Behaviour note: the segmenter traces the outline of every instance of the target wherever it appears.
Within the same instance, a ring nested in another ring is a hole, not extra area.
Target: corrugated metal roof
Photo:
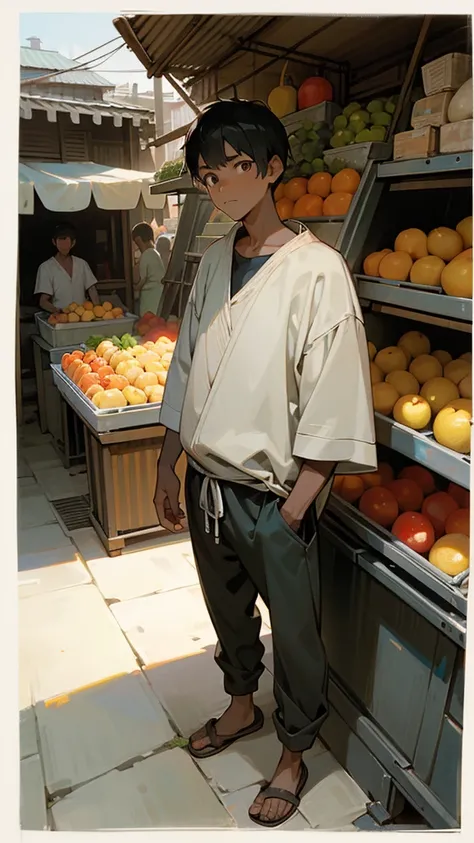
[[[73,123],[79,123],[81,116],[91,116],[95,124],[100,124],[103,117],[113,118],[115,125],[121,125],[122,119],[131,119],[134,126],[140,126],[142,121],[154,123],[154,113],[144,108],[106,101],[84,101],[73,99],[69,100],[60,98],[45,97],[23,94],[20,98],[20,116],[24,119],[32,119],[32,111],[45,111],[49,122],[57,122],[57,112],[68,113]]]
[[[349,63],[352,71],[376,62],[380,62],[402,51],[413,49],[422,23],[422,16],[311,16],[298,14],[293,16],[207,15],[143,15],[123,16],[114,20],[116,28],[147,70],[149,76],[169,73],[180,79],[187,79],[190,86],[207,74],[235,66],[235,79],[238,75],[240,63],[249,56],[249,48],[270,46],[288,50],[297,44],[310,57],[322,57],[340,63]],[[442,51],[442,36],[462,26],[469,27],[468,16],[438,15],[433,18],[430,30],[430,39],[440,38]]]
[[[80,63],[74,60],[65,57],[54,51],[37,50],[25,47],[20,47],[20,67],[21,79],[31,79],[48,74],[49,71],[60,70],[70,70],[70,72],[63,72],[57,76],[51,76],[43,83],[74,85],[78,86],[83,85],[110,88],[115,88],[106,78],[91,70],[79,70]]]
[[[74,68],[77,64],[74,60],[66,57],[55,51],[32,49],[28,47],[20,47],[20,63],[22,67],[37,68],[47,70],[58,70]]]

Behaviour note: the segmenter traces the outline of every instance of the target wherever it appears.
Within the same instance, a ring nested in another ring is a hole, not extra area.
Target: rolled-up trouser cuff
[[[311,749],[319,733],[322,726],[328,715],[328,710],[324,709],[322,714],[315,720],[309,723],[301,729],[291,733],[286,730],[281,721],[279,711],[275,711],[272,716],[278,738],[285,748],[292,752],[303,752]]]
[[[231,696],[243,696],[256,693],[259,685],[259,680],[265,668],[262,666],[261,671],[256,675],[254,675],[246,679],[233,677],[232,679],[228,674],[224,673],[224,689],[227,694]],[[223,669],[221,663],[216,659],[217,664]]]

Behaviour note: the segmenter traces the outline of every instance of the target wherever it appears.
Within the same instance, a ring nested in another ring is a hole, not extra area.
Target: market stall
[[[400,814],[406,799],[436,830],[460,826],[460,783],[469,548],[470,443],[471,439],[472,223],[472,107],[454,120],[448,108],[470,76],[471,62],[462,23],[447,18],[431,21],[398,18],[381,32],[381,21],[285,17],[285,30],[278,19],[242,17],[227,20],[228,27],[239,26],[239,44],[217,41],[211,54],[199,45],[218,23],[213,15],[170,23],[166,37],[176,48],[159,53],[166,17],[137,15],[115,25],[152,74],[167,71],[187,80],[200,103],[234,81],[241,96],[266,98],[277,88],[293,88],[281,78],[282,60],[291,57],[298,94],[306,64],[318,65],[318,79],[332,82],[332,95],[296,110],[291,89],[282,112],[290,136],[291,162],[277,201],[281,218],[299,218],[323,240],[341,251],[354,274],[364,314],[370,353],[380,470],[372,476],[338,479],[322,525],[322,633],[329,660],[331,713],[321,735],[332,751],[370,797],[369,813],[379,825]],[[183,177],[152,186],[151,193],[179,192],[186,195],[175,242],[175,261],[168,274],[185,299],[195,265],[207,242],[225,234],[227,221],[213,222],[210,202]],[[366,33],[363,50],[342,47],[344,26]],[[407,36],[414,39],[408,56],[401,46]]]
[[[102,298],[121,308],[133,309],[130,214],[134,214],[133,223],[164,206],[165,197],[150,197],[149,186],[153,176],[149,173],[108,167],[92,163],[48,163],[29,162],[19,164],[20,251],[19,256],[19,285],[26,302],[30,299],[37,267],[43,253],[47,257],[50,253],[51,231],[57,219],[68,218],[75,221],[81,233],[80,253],[92,266],[98,279],[97,289]],[[35,314],[35,325],[27,334],[31,335],[41,431],[52,434],[53,442],[66,468],[85,461],[83,429],[54,387],[50,368],[52,351],[60,345],[64,351],[73,349],[78,340],[87,338],[90,332],[86,325],[83,329],[70,325],[60,325],[54,330],[40,314]],[[132,329],[135,319],[130,315],[122,332]],[[104,331],[115,326],[104,324]],[[24,355],[29,350],[24,344]]]

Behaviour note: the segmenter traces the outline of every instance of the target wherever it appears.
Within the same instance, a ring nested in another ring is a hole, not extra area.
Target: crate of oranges
[[[99,322],[104,333],[117,334],[116,325],[120,321],[120,334],[133,332],[134,325],[138,317],[133,314],[126,312],[120,307],[114,307],[111,302],[105,301],[99,305],[95,305],[88,300],[81,305],[74,302],[57,314],[36,313],[35,318],[40,336],[50,345],[55,348],[83,343],[90,335],[91,322]]]
[[[309,179],[302,177],[297,177],[279,185],[275,192],[275,199],[277,211],[282,220],[290,219],[331,218],[344,217],[348,212],[354,196],[360,184],[360,177],[356,170],[346,167],[334,176],[327,172],[319,172],[312,175]]]

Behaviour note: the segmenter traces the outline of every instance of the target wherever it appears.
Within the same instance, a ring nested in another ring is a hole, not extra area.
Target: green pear
[[[377,100],[373,100],[367,105],[367,110],[370,114],[374,114],[374,113],[383,111],[384,105],[381,99],[375,99]]]
[[[343,114],[341,114],[334,119],[333,128],[335,132],[346,128],[348,124],[348,120],[346,116]]]
[[[372,115],[373,121],[373,126],[382,126],[386,127],[390,126],[391,122],[391,116],[387,112],[381,111],[383,112],[378,112]]]
[[[360,103],[354,102],[349,104],[343,109],[343,113],[348,119],[354,113],[361,109]]]

